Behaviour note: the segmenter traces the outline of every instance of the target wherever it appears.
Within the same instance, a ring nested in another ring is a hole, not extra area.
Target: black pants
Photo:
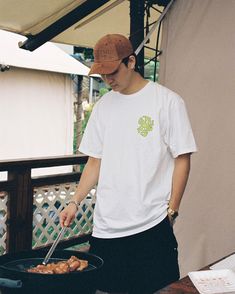
[[[109,239],[103,239],[92,237],[90,243],[90,252],[103,258],[104,265],[98,274],[97,285],[97,289],[108,292],[123,292],[127,291],[130,294],[150,294],[179,279],[178,255],[177,244],[172,228],[167,216],[161,223],[150,229],[140,233],[126,237]]]

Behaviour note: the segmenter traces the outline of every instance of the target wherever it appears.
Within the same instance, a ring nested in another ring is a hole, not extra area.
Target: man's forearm
[[[178,212],[180,204],[186,186],[189,174],[190,168],[190,154],[185,154],[178,156],[175,160],[175,165],[173,174],[172,187],[171,195],[169,203],[169,207],[173,210]]]
[[[90,157],[89,158],[87,164],[86,164],[82,174],[76,191],[74,197],[73,195],[72,200],[78,201],[80,203],[87,195],[93,187],[97,184],[99,175],[100,167],[101,160],[96,158]]]

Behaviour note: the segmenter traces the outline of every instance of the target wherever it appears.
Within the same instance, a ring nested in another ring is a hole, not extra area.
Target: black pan
[[[68,259],[73,255],[81,259],[84,259],[88,261],[89,266],[81,272],[72,272],[68,274],[45,274],[31,273],[27,272],[27,269],[42,263],[47,252],[44,250],[32,250],[32,251],[10,254],[6,254],[0,257],[0,277],[6,279],[11,279],[9,280],[2,280],[3,284],[1,288],[2,293],[42,293],[43,291],[47,293],[65,293],[74,291],[78,294],[82,294],[93,293],[96,287],[97,271],[103,266],[103,260],[99,257],[95,255],[83,252],[67,250],[56,250],[53,254],[49,262],[55,262]],[[0,280],[0,286],[1,284],[1,278]]]

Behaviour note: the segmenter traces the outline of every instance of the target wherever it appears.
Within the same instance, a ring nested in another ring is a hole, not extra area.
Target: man
[[[90,156],[82,175],[77,190],[71,202],[62,212],[60,218],[61,226],[68,226],[73,221],[79,204],[98,181],[97,198],[94,213],[94,224],[90,251],[104,258],[104,265],[98,276],[99,289],[110,293],[125,292],[133,294],[143,294],[152,293],[179,278],[177,243],[173,233],[172,226],[177,215],[182,197],[187,181],[190,168],[190,154],[196,151],[195,143],[183,100],[177,94],[158,84],[145,80],[136,70],[136,58],[130,41],[122,35],[116,34],[111,34],[105,36],[98,41],[94,49],[94,63],[89,74],[101,74],[104,81],[113,89],[97,102],[93,110],[79,149],[83,153]]]

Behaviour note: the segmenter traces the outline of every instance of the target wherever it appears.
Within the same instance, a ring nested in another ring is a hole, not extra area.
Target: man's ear
[[[128,64],[128,68],[133,69],[135,68],[136,60],[135,56],[134,55],[130,55],[129,58]]]

